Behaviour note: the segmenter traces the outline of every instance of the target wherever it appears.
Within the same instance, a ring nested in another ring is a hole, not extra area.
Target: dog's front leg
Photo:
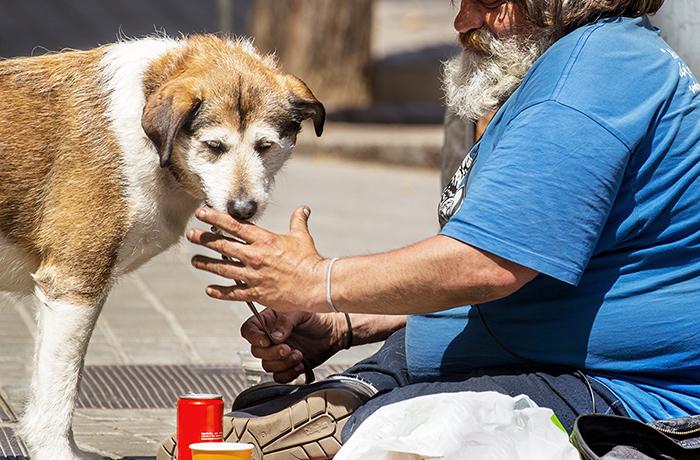
[[[37,287],[38,311],[38,333],[36,338],[34,367],[29,400],[21,425],[21,435],[28,446],[33,460],[61,460],[94,459],[103,458],[98,455],[81,452],[74,442],[71,424],[87,346],[104,300],[104,296],[97,296],[92,300],[57,290],[58,296]]]

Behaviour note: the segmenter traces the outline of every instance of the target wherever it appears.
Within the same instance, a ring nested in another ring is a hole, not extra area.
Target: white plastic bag
[[[567,434],[554,423],[551,409],[540,408],[524,394],[514,398],[494,392],[462,392],[430,395],[419,397],[382,407],[364,421],[335,457],[335,460],[419,460],[428,459],[463,460],[580,460],[579,454],[569,442]]]

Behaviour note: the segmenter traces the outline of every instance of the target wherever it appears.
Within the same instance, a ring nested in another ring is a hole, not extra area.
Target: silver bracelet
[[[332,268],[334,264],[340,258],[331,258],[326,270],[326,301],[332,312],[338,313],[337,309],[333,302],[331,294],[331,278]]]

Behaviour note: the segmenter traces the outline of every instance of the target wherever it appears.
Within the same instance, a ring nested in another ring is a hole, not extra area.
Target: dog
[[[73,439],[71,424],[87,346],[105,298],[115,280],[179,241],[194,210],[203,202],[240,220],[250,220],[263,213],[276,174],[291,154],[303,120],[311,119],[318,137],[323,131],[326,110],[301,79],[279,71],[273,57],[259,54],[248,41],[208,35],[195,35],[178,39],[152,37],[120,42],[85,51],[72,51],[0,61],[0,105],[3,119],[0,125],[0,259],[5,267],[0,274],[0,290],[36,296],[38,329],[30,394],[19,430],[34,460],[68,460],[101,458],[79,450]]]

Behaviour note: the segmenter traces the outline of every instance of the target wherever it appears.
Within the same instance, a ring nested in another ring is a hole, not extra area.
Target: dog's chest
[[[133,270],[178,242],[184,234],[187,223],[198,205],[198,201],[181,191],[171,191],[169,196],[162,196],[154,200],[151,206],[132,209],[131,223],[120,248],[119,255],[116,266],[117,275]]]

